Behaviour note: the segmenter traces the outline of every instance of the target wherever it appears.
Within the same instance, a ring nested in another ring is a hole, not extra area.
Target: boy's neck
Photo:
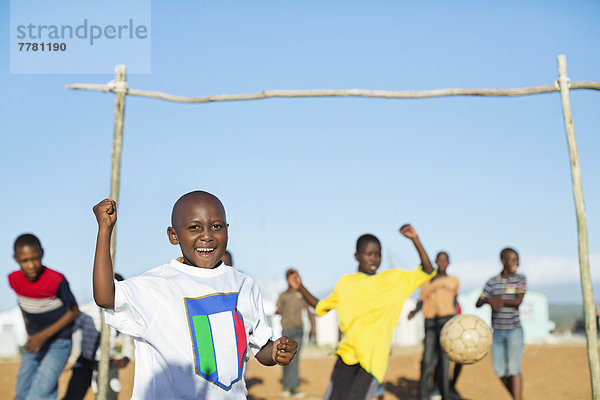
[[[377,271],[376,271],[372,274],[370,274],[366,272],[362,271],[359,269],[356,271],[359,273],[361,273],[367,276],[373,276],[377,274],[379,272]]]
[[[507,278],[514,275],[514,274],[509,271],[510,270],[504,269],[502,270],[500,275],[505,278]]]

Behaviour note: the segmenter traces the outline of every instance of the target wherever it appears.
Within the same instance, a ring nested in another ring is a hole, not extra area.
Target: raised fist
[[[105,199],[93,207],[93,211],[96,217],[99,227],[109,228],[113,228],[116,222],[117,218],[117,211],[116,202],[111,199]]]

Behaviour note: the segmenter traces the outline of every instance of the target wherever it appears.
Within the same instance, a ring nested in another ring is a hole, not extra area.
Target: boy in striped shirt
[[[110,239],[116,220],[116,203],[110,199],[105,199],[93,208],[99,225],[93,274],[94,299],[99,306],[105,308],[106,321],[121,332],[133,336],[135,341],[135,372],[132,399],[148,400],[181,399],[246,399],[247,394],[244,373],[249,356],[248,347],[262,365],[287,365],[296,353],[297,343],[286,336],[272,341],[272,331],[267,322],[258,285],[250,276],[224,264],[221,260],[227,248],[228,226],[223,205],[214,195],[199,190],[182,196],[174,205],[171,218],[172,226],[167,229],[167,236],[171,244],[179,246],[183,256],[136,277],[119,282],[113,280]]]
[[[42,264],[43,249],[38,238],[31,234],[23,234],[16,239],[14,245],[14,258],[21,270],[14,271],[8,276],[9,284],[16,294],[23,316],[28,337],[23,347],[23,352],[17,377],[15,400],[28,399],[56,399],[58,391],[58,379],[67,361],[72,347],[71,334],[73,321],[81,314],[64,275],[47,267]]]
[[[492,355],[494,372],[501,380],[514,399],[520,400],[522,396],[522,378],[520,368],[524,343],[523,332],[521,327],[519,309],[526,291],[526,279],[524,275],[516,273],[519,263],[519,256],[516,250],[509,248],[504,248],[499,255],[503,265],[503,269],[500,274],[488,280],[481,295],[476,304],[477,308],[488,303],[492,309],[492,320],[493,336]]]

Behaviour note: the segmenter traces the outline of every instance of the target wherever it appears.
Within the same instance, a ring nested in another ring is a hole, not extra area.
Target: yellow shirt
[[[392,335],[404,303],[413,291],[434,276],[435,272],[427,274],[420,267],[412,271],[405,271],[396,269],[385,271],[375,275],[367,275],[360,272],[343,276],[338,282],[333,292],[325,299],[318,302],[315,309],[317,315],[322,316],[330,310],[336,308],[340,327],[343,337],[339,344],[336,352],[348,366],[359,363],[365,370],[373,375],[378,381],[382,382],[386,371],[389,357]]]

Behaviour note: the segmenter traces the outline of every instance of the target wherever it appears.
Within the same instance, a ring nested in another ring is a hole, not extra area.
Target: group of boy
[[[180,247],[181,256],[140,276],[121,281],[114,280],[109,241],[117,219],[117,204],[108,198],[93,206],[98,228],[93,270],[93,291],[96,304],[104,308],[107,323],[135,340],[135,372],[132,399],[220,399],[247,398],[244,374],[250,350],[262,365],[289,365],[298,350],[298,340],[285,336],[275,339],[264,312],[261,293],[257,284],[251,277],[223,263],[228,241],[228,225],[224,206],[216,196],[203,191],[194,191],[181,196],[173,207],[167,236],[170,243]],[[407,224],[400,227],[400,233],[413,242],[420,259],[419,267],[410,271],[392,269],[376,274],[381,262],[381,245],[377,237],[366,233],[357,240],[355,258],[358,263],[358,272],[341,277],[330,295],[320,301],[305,287],[297,270],[286,273],[290,289],[298,292],[319,317],[336,308],[342,336],[336,351],[338,357],[324,399],[371,399],[383,381],[390,355],[392,334],[405,301],[416,289],[437,275],[414,228]],[[15,259],[22,268],[10,275],[9,280],[18,297],[29,333],[18,377],[16,399],[36,398],[56,398],[58,377],[70,353],[72,324],[79,315],[79,310],[64,276],[41,265],[43,251],[39,243],[26,236],[15,241]],[[525,285],[524,279],[513,279],[515,266],[512,260],[508,281],[489,282],[479,302],[492,304],[496,326],[513,326]],[[502,380],[513,394],[520,389],[520,376]],[[513,289],[518,299],[512,300],[501,294],[503,282],[505,293]],[[297,385],[294,381],[287,389],[296,391]],[[53,370],[51,376],[42,370]]]
[[[517,251],[511,248],[506,248],[500,251],[500,258],[503,268],[501,272],[488,280],[477,302],[476,308],[489,303],[492,309],[493,342],[492,347],[492,358],[494,371],[514,399],[518,400],[522,399],[522,378],[520,370],[524,341],[523,331],[521,326],[519,309],[526,291],[526,279],[524,275],[517,273],[519,258]],[[436,259],[439,274],[422,287],[417,307],[409,313],[409,320],[422,309],[425,319],[424,351],[421,363],[421,374],[419,382],[419,400],[429,399],[438,393],[443,400],[461,398],[456,389],[456,382],[463,365],[456,363],[454,369],[453,378],[449,379],[449,361],[441,347],[440,338],[442,328],[454,315],[460,313],[460,306],[457,301],[459,282],[457,278],[448,275],[449,255],[444,251],[438,253]],[[435,372],[434,378],[432,383],[432,376]]]

